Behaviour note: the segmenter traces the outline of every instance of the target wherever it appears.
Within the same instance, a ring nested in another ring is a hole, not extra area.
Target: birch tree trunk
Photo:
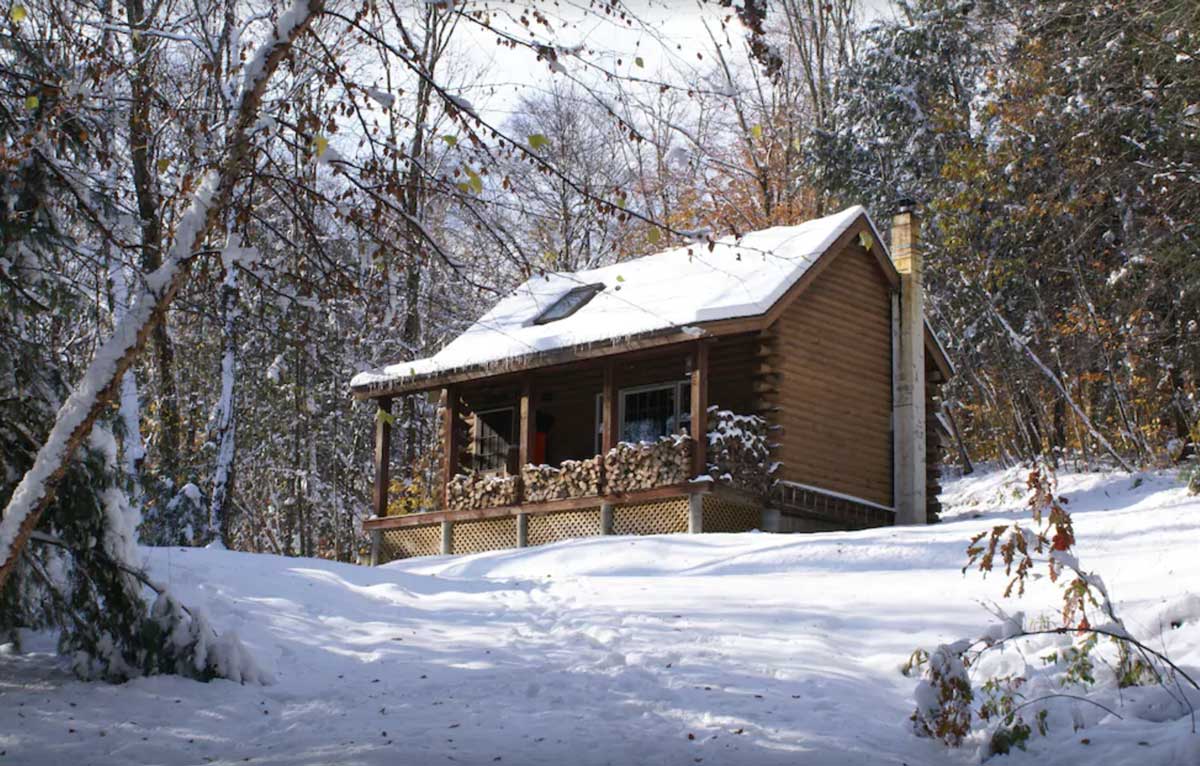
[[[192,256],[198,251],[228,205],[237,182],[249,169],[252,157],[252,134],[269,80],[297,40],[323,10],[325,0],[298,0],[279,17],[275,30],[247,66],[241,97],[228,131],[224,156],[216,169],[207,173],[178,223],[169,254],[162,266],[146,278],[146,289],[98,352],[56,416],[55,424],[32,465],[14,491],[0,521],[0,585],[2,589],[50,501],[76,449],[91,432],[93,424],[111,400],[123,376],[161,322],[168,307],[189,276]]]
[[[222,322],[223,350],[221,365],[221,386],[217,417],[217,454],[209,512],[209,529],[215,540],[224,546],[226,528],[226,505],[233,487],[236,449],[236,384],[237,362],[236,323],[238,309],[237,266],[232,258],[227,257],[220,304]]]
[[[121,377],[119,401],[119,416],[123,426],[122,443],[122,466],[133,490],[134,497],[140,495],[140,466],[145,454],[145,448],[140,429],[140,405],[138,387],[134,370],[129,369]],[[109,277],[112,293],[112,310],[115,326],[122,323],[129,310],[129,294],[128,281],[123,266],[117,258],[111,258],[109,266]]]

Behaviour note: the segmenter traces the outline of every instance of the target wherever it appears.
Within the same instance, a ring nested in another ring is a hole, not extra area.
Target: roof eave
[[[420,393],[455,384],[505,376],[537,369],[624,354],[649,348],[660,347],[761,329],[763,315],[700,322],[689,326],[664,328],[621,338],[596,341],[521,356],[462,366],[419,375],[390,379],[350,388],[355,399],[370,399]]]

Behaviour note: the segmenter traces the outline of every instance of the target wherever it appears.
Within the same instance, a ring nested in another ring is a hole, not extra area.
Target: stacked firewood
[[[616,494],[684,483],[691,478],[692,442],[688,436],[673,435],[663,437],[653,442],[630,443],[624,442],[618,444],[603,457],[606,491]]]
[[[770,487],[770,476],[773,471],[773,466],[770,460],[769,425],[765,419],[756,415],[739,415],[727,410],[719,410],[714,407],[708,410],[708,453],[709,473],[713,478],[736,488],[757,494],[766,494]]]
[[[601,461],[599,457],[583,460],[563,460],[558,468],[547,465],[538,465],[528,464],[523,467],[521,475],[525,502],[543,502],[553,500],[600,495],[601,491]]]
[[[449,510],[465,510],[514,505],[519,502],[519,476],[504,476],[471,472],[455,475],[447,485],[447,506]]]

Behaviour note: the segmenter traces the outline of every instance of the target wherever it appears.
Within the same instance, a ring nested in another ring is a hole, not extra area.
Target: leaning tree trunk
[[[115,326],[113,335],[100,347],[83,376],[57,414],[55,424],[35,460],[11,496],[0,523],[0,585],[2,589],[47,506],[74,453],[113,396],[125,371],[130,367],[160,322],[178,291],[189,279],[192,253],[197,252],[222,215],[241,176],[250,168],[252,131],[257,121],[268,81],[299,38],[323,9],[324,0],[299,0],[279,17],[275,31],[247,66],[242,95],[229,130],[225,155],[215,171],[208,172],[179,221],[165,264],[147,277],[146,289],[121,323]]]
[[[140,427],[140,408],[138,388],[135,371],[131,369],[125,372],[121,379],[119,401],[119,416],[123,426],[122,443],[122,466],[135,495],[140,495],[140,466],[145,453]],[[112,311],[115,325],[119,325],[124,319],[129,307],[129,292],[124,267],[117,258],[110,256],[109,272],[112,294]]]

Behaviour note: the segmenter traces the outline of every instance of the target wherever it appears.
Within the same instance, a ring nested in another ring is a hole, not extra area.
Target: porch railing
[[[716,481],[753,495],[765,496],[770,491],[775,465],[770,462],[769,428],[765,419],[754,415],[743,415],[713,407],[708,410],[706,441],[707,471],[700,478],[693,473],[695,442],[685,435],[665,436],[653,441],[635,443],[621,442],[603,455],[581,460],[565,460],[558,466],[525,464],[517,475],[500,475],[469,472],[455,475],[447,485],[446,509],[453,511],[512,506],[572,499],[626,494],[661,487],[681,485],[698,479]]]

